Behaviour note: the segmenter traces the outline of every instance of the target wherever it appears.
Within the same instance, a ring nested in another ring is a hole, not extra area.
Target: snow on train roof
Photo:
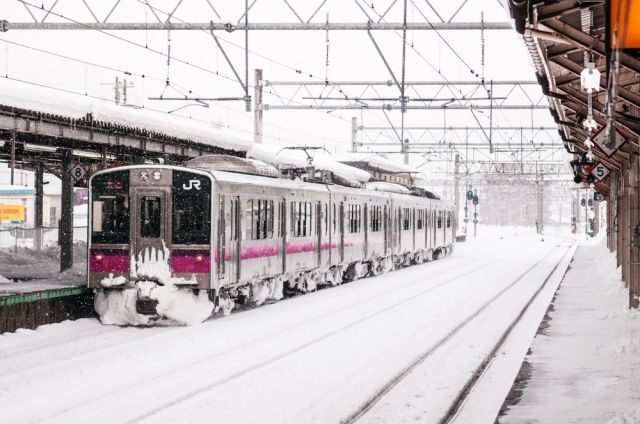
[[[284,146],[273,144],[268,145],[262,144],[255,144],[247,151],[247,157],[260,160],[271,164],[275,166],[291,166],[304,168],[308,166],[307,157],[304,151],[298,150],[283,150]],[[315,168],[332,172],[336,175],[346,180],[356,182],[360,185],[365,183],[370,179],[371,175],[367,172],[363,170],[341,163],[334,159],[332,155],[325,151],[322,150],[309,153],[313,155],[313,164]]]
[[[398,162],[386,158],[377,154],[365,153],[367,154],[353,153],[346,153],[341,156],[341,162],[366,162],[372,167],[385,171],[395,173],[399,173],[403,172],[414,173],[421,172],[416,169]]]
[[[0,78],[0,104],[5,106],[23,109],[75,119],[84,119],[90,113],[94,120],[124,126],[137,128],[199,143],[217,146],[228,150],[245,151],[251,147],[252,141],[235,137],[215,128],[205,122],[199,121],[148,109],[118,105],[114,103],[90,97],[64,92],[49,88],[35,86],[17,81],[4,78]]]
[[[218,182],[226,183],[245,184],[255,185],[272,188],[293,189],[301,189],[324,192],[328,192],[327,186],[323,184],[310,183],[299,180],[293,180],[282,178],[275,178],[224,171],[209,171]]]

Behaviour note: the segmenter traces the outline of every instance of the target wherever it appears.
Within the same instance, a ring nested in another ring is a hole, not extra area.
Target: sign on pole
[[[592,172],[592,173],[596,178],[598,181],[602,181],[608,176],[610,172],[608,168],[601,163],[598,163],[594,168]]]
[[[82,165],[78,163],[76,163],[70,168],[69,172],[76,183],[77,182],[81,180],[82,180],[86,177],[87,173],[87,169]]]
[[[610,148],[605,145],[606,139],[606,126],[604,126],[593,136],[592,140],[597,147],[609,157],[611,157],[627,140],[625,136],[616,128],[615,131],[615,140],[614,147]]]

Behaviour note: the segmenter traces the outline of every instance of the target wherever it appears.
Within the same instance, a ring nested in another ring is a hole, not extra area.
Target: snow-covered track
[[[554,247],[541,244],[537,243],[493,244],[478,252],[477,246],[463,245],[460,253],[440,261],[405,268],[401,270],[251,309],[193,327],[118,328],[101,336],[90,333],[100,325],[94,320],[84,320],[84,326],[74,328],[75,323],[58,324],[60,329],[67,327],[70,333],[87,330],[77,343],[67,343],[29,352],[22,357],[8,348],[2,362],[7,368],[24,370],[22,375],[0,376],[0,406],[9,422],[76,422],[85,421],[117,423],[130,422],[201,422],[208,417],[220,423],[253,422],[273,423],[294,422],[340,422],[434,340],[457,324],[465,315]],[[47,326],[37,331],[14,334],[22,343],[9,343],[22,350],[54,340],[56,326]],[[26,410],[16,406],[37,398],[34,408]],[[70,334],[59,334],[65,339],[71,339]],[[245,407],[247,401],[256,406]]]
[[[523,278],[544,263],[546,259],[558,249],[554,249],[516,277],[511,283],[504,287],[462,320],[451,330],[433,344],[387,383],[379,389],[356,410],[340,423],[343,424],[351,424],[357,422],[364,416],[387,394],[417,368],[435,352],[443,347],[455,336],[502,296],[521,282]],[[453,417],[471,388],[510,333],[513,328],[523,316],[528,306],[532,303],[564,259],[564,254],[546,276],[541,284],[517,316],[508,327],[483,361],[474,371],[449,407],[446,414],[437,422],[441,424],[446,423]]]
[[[345,323],[339,327],[323,333],[276,355],[267,357],[222,378],[210,380],[204,385],[193,385],[189,391],[173,397],[164,404],[155,404],[152,410],[126,421],[132,423],[146,419],[189,399],[276,362],[282,360],[369,320],[378,317],[391,310],[399,308],[406,304],[471,274],[496,265],[508,257],[524,253],[528,248],[524,248],[495,256],[490,260],[482,260],[443,272],[438,276],[446,279],[427,287],[419,287],[426,285],[423,277],[407,281],[402,286],[393,289],[398,299],[384,308]],[[217,361],[228,361],[232,363],[235,356],[242,356],[255,349],[262,349],[261,345],[270,343],[273,338],[279,337],[295,339],[298,332],[309,332],[309,327],[313,328],[319,317],[314,317],[277,332],[266,335],[252,341],[212,355],[204,355],[195,361],[187,363],[180,363],[160,376],[155,375],[146,379],[139,380],[134,384],[112,391],[107,394],[97,395],[86,401],[61,410],[49,416],[55,418],[78,408],[87,408],[92,410],[99,404],[115,404],[118,398],[124,398],[126,392],[142,390],[153,386],[153,392],[160,396],[165,392],[171,392],[172,383],[166,383],[187,375],[196,375],[205,371],[208,364]],[[327,315],[334,315],[346,312],[354,306],[347,305],[333,310],[323,311]],[[380,298],[378,293],[360,301],[361,306]],[[278,304],[273,304],[273,313],[277,313]],[[425,269],[431,268],[434,264],[425,264]],[[409,290],[417,286],[419,290]],[[144,337],[140,344],[148,340]],[[403,291],[408,292],[398,297]],[[316,328],[314,333],[320,332]]]

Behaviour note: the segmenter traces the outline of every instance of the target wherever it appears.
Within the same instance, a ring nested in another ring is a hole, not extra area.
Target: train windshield
[[[129,197],[128,172],[123,172],[116,172],[100,175],[93,178],[91,187],[92,197],[92,203],[91,242],[99,244],[129,244]]]
[[[202,175],[179,171],[173,171],[173,189],[172,238],[172,244],[209,244],[211,235],[211,183],[210,179]]]

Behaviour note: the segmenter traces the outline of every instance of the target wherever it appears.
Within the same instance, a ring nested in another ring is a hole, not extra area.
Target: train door
[[[403,217],[402,208],[398,207],[397,210],[397,218],[398,216],[397,223],[397,240],[398,238],[397,247],[397,251],[398,253],[402,253],[402,239]]]
[[[411,221],[410,226],[411,224],[412,234],[412,249],[410,250],[415,251],[416,249],[416,242],[415,244],[416,238],[416,226],[417,228],[416,221],[416,208],[412,208],[411,213],[412,214]]]
[[[429,245],[429,226],[430,228],[429,221],[429,212],[427,208],[423,208],[424,218],[424,246],[425,250],[428,249]]]
[[[278,269],[281,274],[286,273],[286,245],[287,225],[286,218],[287,220],[286,205],[286,199],[281,199],[279,203],[278,228]]]
[[[322,264],[322,251],[321,247],[322,239],[322,224],[324,217],[322,209],[322,202],[317,200],[316,207],[316,214],[315,212],[316,220],[315,224],[316,234],[315,246],[316,254],[316,267],[320,267]]]
[[[344,262],[344,235],[345,231],[344,214],[344,202],[340,202],[339,207],[339,226],[340,236],[339,245],[339,249],[340,263]]]
[[[437,246],[437,229],[438,231],[437,224],[437,210],[433,209],[432,212],[433,221],[432,219],[433,227],[433,231],[432,229],[433,237],[433,248],[435,249]]]
[[[364,202],[364,213],[363,226],[364,236],[363,257],[367,258],[368,254],[368,241],[369,225],[368,204]]]
[[[230,253],[229,276],[229,283],[237,282],[240,278],[241,266],[240,244],[241,234],[241,219],[240,215],[241,211],[240,197],[235,197],[231,199],[230,212],[230,234],[229,247]]]
[[[389,219],[388,206],[384,204],[383,226],[384,242],[384,254],[385,256],[389,254],[388,250],[389,248],[389,233],[388,235],[389,228],[388,221]]]
[[[225,195],[218,195],[218,221],[217,226],[216,261],[218,281],[226,278],[226,264],[227,242],[227,229]]]
[[[140,254],[143,255],[139,257],[144,261],[154,261],[163,257],[155,252],[165,252],[165,249],[170,249],[165,253],[164,258],[168,261],[169,252],[171,248],[171,240],[169,228],[170,223],[171,211],[170,206],[168,201],[170,197],[168,191],[160,188],[134,188],[134,203],[135,207],[134,212],[133,226],[134,242],[134,253],[137,260]]]

